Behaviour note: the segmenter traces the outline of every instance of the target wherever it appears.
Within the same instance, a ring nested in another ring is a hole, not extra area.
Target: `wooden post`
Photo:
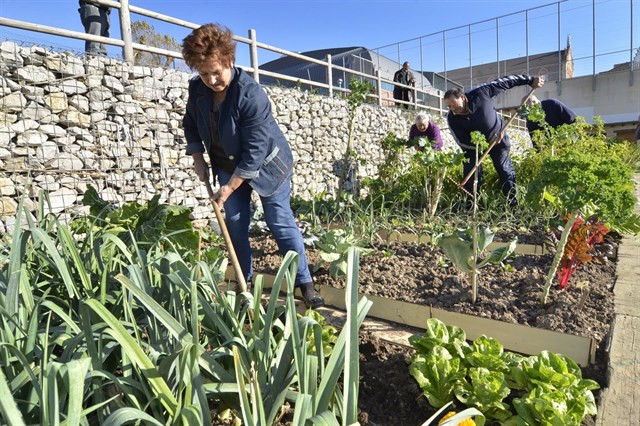
[[[134,57],[132,43],[132,36],[130,15],[129,4],[129,0],[120,0],[121,7],[119,11],[121,34],[122,39],[124,43],[123,51],[123,55],[124,61],[133,65]]]

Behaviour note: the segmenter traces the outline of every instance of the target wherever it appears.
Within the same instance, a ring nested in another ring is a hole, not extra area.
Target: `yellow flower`
[[[476,426],[476,424],[474,420],[470,419],[466,419],[458,424],[458,426]]]
[[[456,413],[455,411],[451,411],[446,414],[446,415],[441,418],[438,424],[440,425],[441,424],[448,419],[454,416]]]

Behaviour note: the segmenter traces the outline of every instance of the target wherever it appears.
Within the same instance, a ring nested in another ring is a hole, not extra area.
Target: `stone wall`
[[[109,58],[80,58],[72,54],[49,51],[39,47],[24,47],[4,41],[0,46],[0,233],[11,231],[15,222],[16,209],[22,197],[29,212],[34,212],[40,191],[48,191],[52,211],[66,217],[78,210],[83,211],[82,196],[88,185],[96,186],[103,198],[115,202],[144,201],[159,193],[162,201],[190,206],[195,220],[202,223],[212,217],[205,187],[199,183],[191,168],[191,159],[184,154],[184,136],[180,125],[186,104],[189,74],[180,71],[129,65]],[[305,197],[323,191],[334,193],[339,176],[339,161],[343,155],[348,137],[347,104],[343,99],[325,97],[293,89],[267,87],[275,118],[291,144],[296,162],[292,192]],[[358,114],[354,140],[358,157],[366,160],[359,166],[358,177],[375,176],[378,164],[384,160],[380,142],[389,132],[406,136],[414,113],[395,108],[364,105]],[[455,145],[446,129],[443,133],[446,146],[452,149]],[[443,124],[441,116],[435,120]]]

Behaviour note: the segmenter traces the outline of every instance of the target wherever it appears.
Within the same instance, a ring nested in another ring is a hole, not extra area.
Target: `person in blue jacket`
[[[448,90],[444,95],[444,99],[450,111],[447,115],[447,120],[452,134],[468,161],[463,164],[464,177],[472,170],[475,164],[475,146],[471,141],[471,132],[478,131],[483,134],[488,142],[501,131],[505,124],[500,118],[494,107],[493,98],[501,92],[517,86],[528,85],[535,89],[541,87],[544,83],[544,78],[522,75],[513,75],[503,77],[466,92],[458,88]],[[489,153],[500,179],[503,191],[510,205],[515,206],[517,202],[515,197],[516,185],[515,171],[509,155],[510,143],[508,135],[505,133],[502,139]],[[473,193],[473,179],[469,179],[464,188],[470,193]],[[482,181],[482,166],[479,166],[478,189]],[[483,154],[479,153],[478,158]]]
[[[216,175],[221,186],[212,199],[225,209],[225,220],[245,278],[249,281],[252,275],[252,256],[249,240],[250,208],[251,192],[255,191],[260,196],[266,222],[273,235],[282,255],[291,250],[298,253],[298,268],[295,283],[300,289],[307,306],[317,308],[325,303],[313,286],[301,234],[295,222],[290,205],[291,180],[293,172],[293,157],[288,143],[272,115],[270,101],[261,86],[243,70],[234,66],[235,56],[235,42],[229,29],[217,24],[206,24],[196,29],[183,40],[182,53],[187,65],[199,74],[189,82],[189,94],[183,125],[187,145],[186,153],[192,156],[196,173],[201,181],[209,180],[209,168],[203,154],[208,153],[215,181]]]
[[[552,128],[556,128],[564,124],[570,124],[575,123],[576,115],[567,105],[556,99],[546,99],[541,101],[533,94],[529,99],[527,103],[530,106],[540,104],[545,114],[545,120]],[[535,148],[537,148],[533,136],[533,132],[542,128],[538,122],[527,120],[527,128]]]

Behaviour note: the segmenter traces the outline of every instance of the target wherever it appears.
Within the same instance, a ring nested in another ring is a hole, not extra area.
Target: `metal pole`
[[[558,2],[557,5],[558,21],[557,19],[558,31],[558,37],[557,41],[558,45],[558,75],[557,94],[560,95],[561,93],[562,69],[562,65],[561,38],[561,15],[560,2]]]
[[[442,31],[443,37],[443,59],[444,71],[445,83],[444,87],[445,93],[448,89],[447,68],[446,63],[446,31]]]
[[[398,65],[401,66],[400,49],[400,43],[398,43],[397,46]]]
[[[333,96],[333,90],[332,69],[332,58],[330,54],[327,54],[326,58],[327,64],[327,83],[329,87],[329,92],[328,96],[331,97]]]
[[[134,57],[133,53],[132,40],[131,24],[129,6],[129,0],[120,0],[121,6],[119,12],[121,32],[121,36],[124,43],[123,51],[123,55],[124,61],[133,64]]]
[[[497,67],[497,77],[495,78],[500,78],[500,74],[499,45],[499,18],[496,18],[496,55],[497,61],[496,59]]]
[[[421,84],[421,88],[424,92],[424,76],[423,69],[424,71],[423,62],[423,56],[422,37],[419,38],[420,54],[420,64]]]
[[[382,107],[382,87],[381,74],[379,70],[376,70],[375,73],[376,77],[376,81],[378,97],[378,105]]]
[[[526,74],[530,76],[529,55],[529,35],[528,14],[528,10],[529,9],[525,10],[525,18],[526,38]]]
[[[253,69],[253,77],[255,81],[259,83],[259,66],[258,61],[257,38],[255,29],[250,29],[248,32],[249,37],[251,41],[250,46],[250,54],[251,66]]]
[[[592,91],[596,91],[596,70],[595,72],[596,66],[596,41],[595,18],[595,0],[592,0],[592,55],[593,53],[592,62]]]
[[[472,46],[471,29],[471,25],[469,25],[468,28],[468,37],[469,57],[469,64],[470,78],[469,85],[468,89],[470,90],[473,86],[472,82],[473,78],[472,63]]]
[[[630,62],[630,67],[629,86],[633,86],[634,81],[633,66],[633,0],[630,0],[630,59],[629,64]]]

